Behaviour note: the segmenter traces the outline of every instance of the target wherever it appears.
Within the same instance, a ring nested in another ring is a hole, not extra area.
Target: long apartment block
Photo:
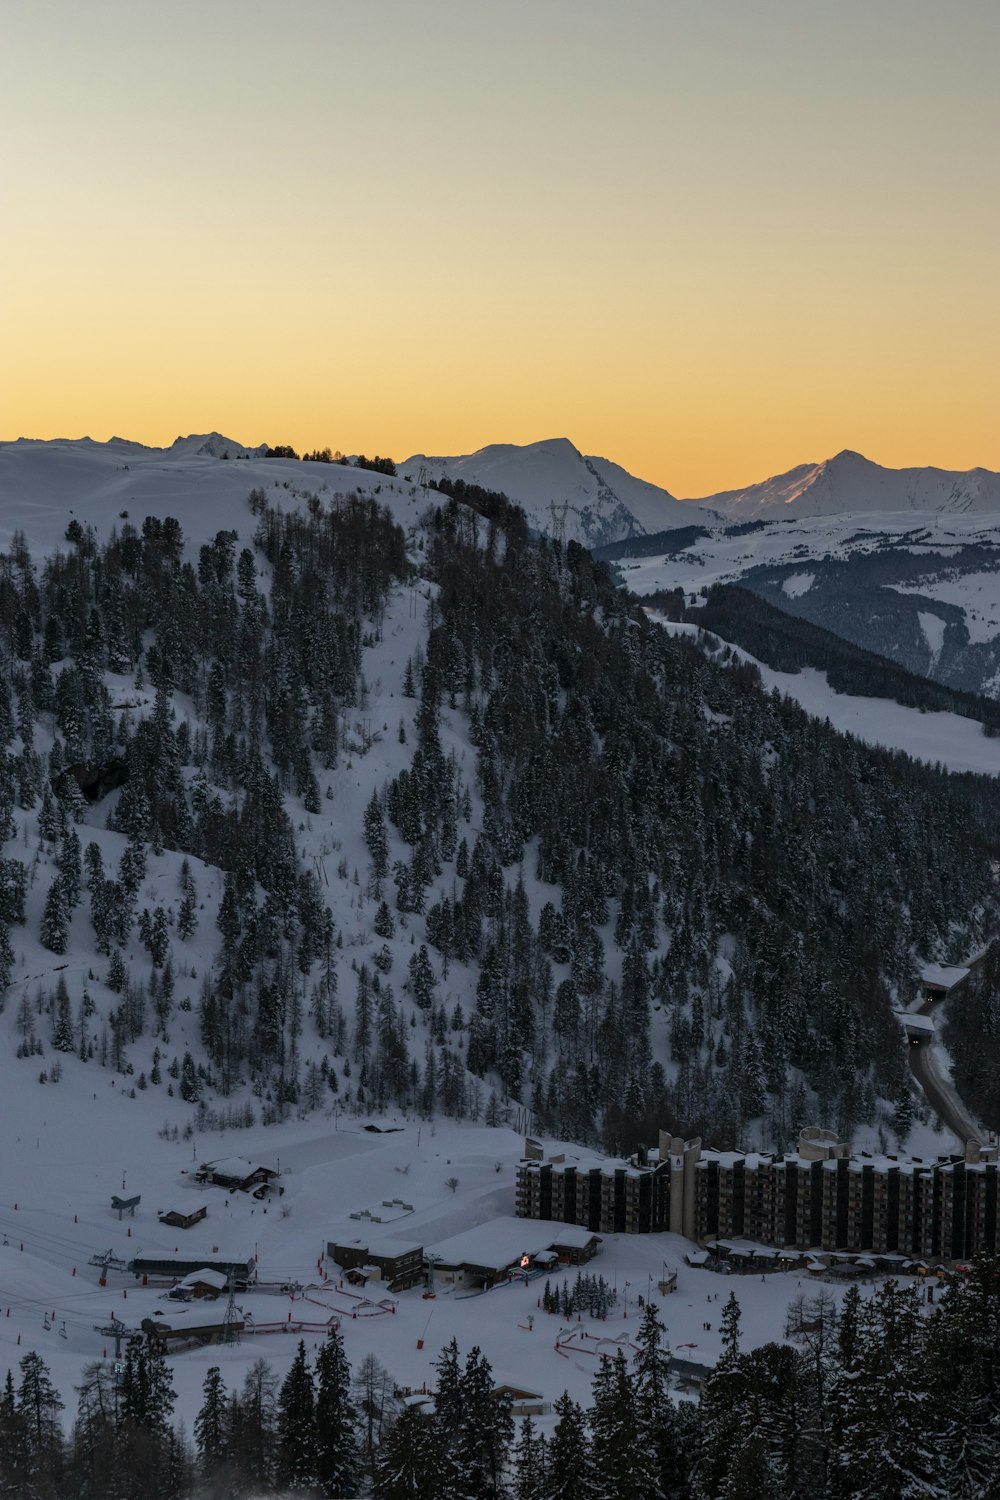
[[[854,1154],[830,1132],[811,1127],[801,1133],[798,1151],[783,1156],[719,1151],[661,1133],[659,1147],[626,1160],[549,1158],[531,1141],[517,1170],[516,1211],[519,1216],[572,1223],[600,1234],[673,1231],[702,1244],[718,1239],[742,1239],[768,1247],[897,1253],[962,1260],[984,1250],[1000,1252],[998,1147],[971,1141],[963,1156],[931,1158]]]

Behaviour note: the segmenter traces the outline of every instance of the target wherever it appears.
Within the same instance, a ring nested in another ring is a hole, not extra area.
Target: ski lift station
[[[254,1257],[226,1256],[215,1255],[209,1258],[194,1255],[161,1252],[154,1254],[137,1256],[128,1265],[129,1271],[144,1282],[149,1279],[178,1281],[207,1271],[220,1274],[239,1291],[253,1284],[257,1281],[257,1265]]]

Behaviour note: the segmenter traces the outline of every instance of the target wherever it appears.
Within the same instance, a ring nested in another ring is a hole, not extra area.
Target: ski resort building
[[[385,1281],[390,1291],[397,1292],[421,1283],[425,1278],[425,1260],[423,1246],[414,1242],[403,1242],[392,1240],[355,1239],[350,1241],[327,1242],[327,1256],[348,1274],[364,1271],[367,1279]]]
[[[601,1233],[678,1232],[703,1245],[719,1239],[744,1240],[762,1246],[965,1260],[980,1251],[1000,1252],[1000,1169],[997,1146],[970,1142],[964,1155],[926,1159],[903,1156],[853,1155],[831,1132],[812,1128],[802,1131],[797,1152],[783,1156],[702,1149],[700,1141],[683,1142],[661,1135],[660,1148],[626,1161],[524,1160],[518,1165],[516,1211],[521,1217],[564,1220]]]
[[[136,1256],[128,1265],[128,1269],[136,1278],[178,1281],[206,1270],[221,1274],[238,1289],[254,1284],[257,1278],[257,1265],[254,1257],[220,1256],[216,1253],[209,1258],[196,1255],[181,1255],[176,1253],[158,1252],[153,1254]]]
[[[202,1164],[194,1179],[201,1183],[216,1185],[230,1192],[242,1191],[253,1192],[258,1196],[272,1183],[277,1181],[278,1171],[236,1156]]]

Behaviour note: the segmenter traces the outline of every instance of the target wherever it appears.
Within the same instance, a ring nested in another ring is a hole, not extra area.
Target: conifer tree
[[[371,861],[373,882],[377,885],[388,875],[388,840],[383,811],[376,792],[374,792],[365,810],[363,823],[364,837]]]
[[[112,1366],[103,1360],[85,1366],[83,1373],[83,1383],[77,1387],[78,1397],[77,1415],[73,1430],[70,1462],[80,1500],[101,1500],[105,1496],[115,1493],[115,1477],[118,1464],[118,1391]]]
[[[545,1500],[547,1477],[547,1455],[545,1439],[537,1432],[531,1417],[524,1417],[520,1425],[518,1439],[513,1455],[514,1487],[514,1500]]]
[[[410,991],[416,1004],[423,1010],[428,1010],[433,1002],[436,985],[436,979],[430,962],[426,944],[421,944],[409,961],[408,970]]]
[[[230,1451],[234,1467],[245,1491],[251,1493],[258,1489],[267,1492],[275,1487],[278,1465],[277,1380],[266,1360],[258,1359],[248,1369],[237,1404],[231,1405],[228,1422]]]
[[[594,1470],[583,1410],[565,1391],[552,1407],[558,1419],[547,1445],[546,1466],[543,1494],[545,1500],[598,1500],[601,1494],[600,1481]]]
[[[68,1053],[75,1051],[75,1042],[70,1007],[70,999],[64,976],[60,975],[57,983],[55,1001],[55,1016],[53,1025],[52,1044],[55,1050]]]
[[[315,1489],[317,1482],[317,1443],[315,1391],[313,1375],[307,1362],[304,1342],[300,1341],[295,1357],[279,1393],[277,1407],[278,1457],[278,1483],[290,1491],[309,1491]]]
[[[63,1458],[63,1440],[59,1414],[65,1406],[53,1383],[47,1366],[39,1354],[31,1352],[20,1360],[21,1377],[17,1392],[16,1413],[20,1419],[24,1453],[31,1484],[40,1497],[57,1492]]]
[[[203,1384],[203,1400],[194,1424],[194,1435],[198,1464],[199,1477],[211,1492],[221,1482],[228,1454],[228,1433],[227,1429],[228,1407],[226,1390],[219,1366],[212,1365],[207,1372]]]
[[[441,1428],[434,1416],[411,1406],[402,1412],[379,1447],[375,1466],[373,1492],[375,1500],[455,1500],[455,1492],[447,1486],[448,1467],[446,1463]]]
[[[65,954],[67,945],[69,920],[69,911],[62,879],[58,875],[53,881],[49,889],[44,908],[39,931],[39,939],[43,947],[58,955]]]
[[[12,1496],[30,1494],[30,1485],[34,1467],[26,1417],[19,1411],[12,1373],[8,1368],[3,1392],[0,1396],[0,1492]]]
[[[333,1326],[316,1359],[316,1473],[324,1494],[331,1497],[354,1496],[360,1475],[360,1465],[356,1432],[357,1416],[351,1397],[351,1374],[339,1329]]]
[[[636,1338],[634,1365],[636,1428],[638,1445],[651,1462],[651,1470],[646,1477],[651,1497],[662,1496],[670,1500],[687,1494],[689,1458],[679,1427],[677,1409],[670,1395],[670,1362],[661,1315],[655,1304],[647,1301]]]
[[[648,1441],[654,1435],[645,1429],[640,1436],[637,1430],[636,1392],[623,1351],[619,1349],[613,1360],[603,1357],[593,1383],[593,1402],[589,1417],[591,1432],[591,1450],[594,1472],[600,1486],[619,1500],[646,1500],[663,1493],[658,1487],[654,1453]]]

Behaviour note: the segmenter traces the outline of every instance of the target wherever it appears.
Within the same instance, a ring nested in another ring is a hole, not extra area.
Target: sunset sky
[[[685,496],[743,484],[851,446],[884,463],[1000,467],[1000,193],[1000,3],[979,0],[353,0],[8,0],[0,49],[0,436],[130,436],[153,444],[214,427],[237,439],[393,454],[467,452],[487,443],[563,436]]]

